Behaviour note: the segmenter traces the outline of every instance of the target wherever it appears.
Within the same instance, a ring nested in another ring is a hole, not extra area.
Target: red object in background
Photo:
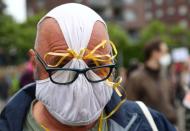
[[[176,73],[180,73],[183,69],[183,64],[181,63],[175,63],[175,71]]]
[[[33,70],[32,63],[32,62],[30,61],[26,63],[26,67],[23,73],[20,78],[20,88],[21,88],[30,83],[34,82]]]

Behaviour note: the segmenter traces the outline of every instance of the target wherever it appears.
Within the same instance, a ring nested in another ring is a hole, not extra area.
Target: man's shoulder
[[[17,93],[11,98],[10,99],[7,104],[3,110],[0,115],[0,131],[2,130],[5,131],[20,131],[22,130],[22,126],[27,113],[30,106],[30,104],[35,97],[35,82],[24,87]]]
[[[151,130],[151,128],[143,112],[137,103],[132,101],[126,100],[126,101],[118,110],[110,119],[111,125],[113,125],[114,129],[118,128],[122,131],[129,130],[129,129],[137,131],[144,131]],[[152,109],[149,109],[150,112],[156,124],[158,129],[162,131],[175,131],[175,129],[165,117],[165,116],[158,112]],[[114,100],[113,102],[112,99],[107,107],[108,112],[111,112],[117,105]],[[112,102],[114,103],[111,103]]]

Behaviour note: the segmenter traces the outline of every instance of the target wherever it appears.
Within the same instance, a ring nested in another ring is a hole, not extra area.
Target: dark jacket
[[[174,103],[174,90],[171,85],[171,81],[163,74],[161,74],[161,71],[157,70],[153,70],[145,66],[146,67],[142,67],[132,73],[128,79],[128,83],[126,88],[127,98],[130,100],[136,101],[137,100],[143,101],[145,104],[153,109],[157,110],[160,112],[161,112],[166,115],[167,119],[171,120],[169,121],[175,124],[176,122],[176,113]]]
[[[27,113],[29,109],[31,103],[34,98],[35,100],[35,83],[28,85],[22,89],[13,97],[10,100],[2,112],[0,116],[0,131],[22,131],[24,121]],[[140,108],[138,107],[136,103],[130,101],[126,101],[120,108],[110,119],[116,126],[116,130],[115,131],[151,131],[151,129],[143,113],[142,113]],[[150,111],[156,123],[159,130],[160,131],[175,131],[174,127],[169,123],[163,115],[155,111],[150,109]],[[115,92],[114,92],[111,99],[107,105],[105,109],[106,113],[108,113],[113,110],[113,108],[117,105],[120,100],[120,99]]]

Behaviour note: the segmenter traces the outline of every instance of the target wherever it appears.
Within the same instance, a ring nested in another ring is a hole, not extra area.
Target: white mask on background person
[[[78,126],[83,125],[87,125],[96,121],[100,116],[105,106],[111,98],[113,92],[113,88],[107,85],[105,81],[96,83],[91,83],[87,80],[83,74],[80,74],[76,80],[72,83],[67,85],[63,85],[55,84],[51,82],[50,78],[43,80],[37,80],[36,85],[36,99],[42,101],[45,106],[52,116],[62,123],[67,125]],[[78,53],[79,53],[82,48],[87,48],[95,22],[98,21],[102,22],[106,27],[105,23],[101,17],[91,9],[83,5],[74,3],[66,4],[57,7],[52,10],[45,16],[41,20],[38,25],[46,18],[49,17],[54,18],[58,24],[63,34],[67,44],[69,48],[73,50]],[[74,58],[70,62],[66,64],[63,68],[71,68],[80,69],[89,68],[83,60]],[[56,72],[52,77],[55,79],[61,79],[65,81],[73,74]],[[89,76],[93,79],[99,78],[95,73],[91,72]]]
[[[164,67],[166,67],[170,65],[171,63],[171,58],[170,54],[165,54],[167,55],[162,56],[159,61],[160,65]]]

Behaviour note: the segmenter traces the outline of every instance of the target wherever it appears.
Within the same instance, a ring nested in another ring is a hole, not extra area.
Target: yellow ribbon
[[[40,126],[46,131],[51,131],[43,125]]]
[[[117,54],[117,50],[113,42],[111,41],[104,40],[91,51],[85,56],[84,55],[83,59],[91,59],[95,61],[106,62],[108,62],[112,60],[116,57],[118,53]],[[114,52],[113,56],[112,56],[109,54],[102,55],[96,54],[95,53],[98,49],[102,47],[103,48],[105,48],[106,44],[110,43],[108,44],[110,44]],[[107,59],[102,59],[102,58],[106,58]]]
[[[49,52],[44,55],[44,59],[46,62],[49,55],[50,56],[57,56],[62,58],[54,65],[47,64],[47,62],[45,63],[50,67],[58,67],[66,57],[70,56],[70,53],[57,53],[53,52]]]
[[[99,120],[99,124],[98,131],[102,131],[103,125],[103,111],[102,113]]]
[[[102,131],[103,127],[103,120],[106,120],[106,122],[107,122],[107,119],[108,119],[117,111],[118,111],[119,108],[124,104],[127,99],[127,98],[125,95],[125,98],[121,100],[113,110],[105,117],[103,117],[103,112],[101,115],[99,122],[99,126],[98,131]],[[126,92],[124,88],[122,87],[121,86],[122,79],[120,76],[117,83],[116,81],[115,83],[107,80],[107,82],[110,86],[111,84],[113,88],[120,97],[122,96],[122,95],[118,88],[120,87],[124,92],[125,94],[126,95]],[[109,129],[107,128],[106,126],[106,129]],[[107,123],[106,124],[107,127],[107,125]]]
[[[73,50],[72,49],[68,49],[68,53],[69,51],[73,56],[75,58],[80,59],[84,58],[83,57],[84,52],[85,54],[86,48],[82,49],[81,49],[79,53],[79,54]]]
[[[119,102],[119,104],[112,110],[113,111],[109,113],[108,116],[107,116],[102,119],[107,119],[111,117],[122,105],[122,104],[127,100],[126,93],[125,89],[121,86],[122,79],[120,76],[118,82],[114,82],[116,83],[109,81],[107,81],[107,83],[112,85],[114,86],[112,86],[114,90],[115,90],[119,97],[120,96],[121,98],[122,95],[118,88],[120,87],[120,89],[124,91],[125,95],[125,98]]]
[[[92,50],[86,49],[88,48],[81,49],[79,53],[78,53],[75,51],[71,49],[67,49],[67,53],[61,53],[49,52],[44,55],[44,60],[47,61],[47,58],[51,56],[56,56],[61,57],[59,61],[55,64],[54,65],[48,64],[46,61],[46,64],[50,67],[57,67],[63,62],[65,58],[70,57],[80,59],[90,59],[94,61],[96,65],[98,65],[98,61],[101,62],[109,62],[114,59],[117,55],[117,50],[113,42],[106,40],[104,40],[99,44]],[[110,54],[99,55],[101,54],[95,54],[96,51],[100,48],[105,48],[106,44],[110,44],[113,50],[114,54],[112,57]],[[85,57],[84,55],[85,51],[89,52],[88,53]]]

